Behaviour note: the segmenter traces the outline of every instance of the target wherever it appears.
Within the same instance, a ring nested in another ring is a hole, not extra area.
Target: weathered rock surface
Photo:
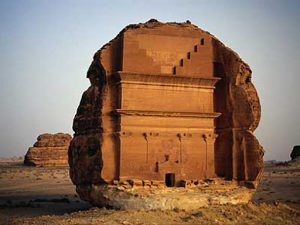
[[[25,155],[24,164],[30,166],[63,166],[68,165],[68,150],[70,142],[72,138],[71,135],[62,133],[52,134],[44,133],[46,134],[39,135],[36,142],[34,143],[33,147],[30,147]]]
[[[258,96],[251,79],[252,72],[249,66],[234,52],[209,33],[189,23],[162,23],[151,19],[149,22],[128,26],[120,32],[118,36],[104,46],[94,55],[94,59],[87,73],[91,85],[83,94],[73,124],[75,134],[70,145],[69,154],[70,176],[80,196],[84,199],[98,204],[101,199],[102,189],[116,180],[128,180],[137,179],[163,182],[167,186],[178,186],[188,180],[224,177],[246,187],[255,188],[261,179],[263,168],[263,149],[253,134],[259,123],[261,110]]]
[[[297,158],[300,158],[300,146],[298,145],[299,146],[294,146],[292,151],[290,155],[291,159],[293,160]]]
[[[254,193],[254,189],[249,189],[245,187],[239,187],[236,185],[227,181],[215,180],[211,183],[204,182],[188,187],[190,188],[167,188],[160,186],[151,185],[151,187],[139,186],[132,186],[121,182],[115,185],[92,185],[89,192],[84,191],[79,193],[85,193],[89,195],[81,195],[81,198],[89,201],[93,204],[99,206],[109,206],[117,209],[128,210],[170,210],[179,209],[188,211],[210,206],[215,205],[234,204],[232,205],[240,204],[244,204],[248,203]]]

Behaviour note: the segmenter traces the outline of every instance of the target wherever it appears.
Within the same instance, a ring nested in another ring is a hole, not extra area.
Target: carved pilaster
[[[201,135],[202,139],[205,143],[205,152],[206,160],[205,173],[206,177],[214,177],[215,175],[215,168],[214,163],[215,159],[214,152],[214,143],[217,137],[217,134],[211,133],[205,133]]]

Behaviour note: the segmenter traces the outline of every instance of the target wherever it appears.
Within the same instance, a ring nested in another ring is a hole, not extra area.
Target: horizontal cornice
[[[134,110],[130,110],[118,109],[112,112],[112,113],[116,115],[136,116],[145,116],[164,117],[183,117],[202,118],[215,118],[220,116],[221,114],[222,113],[210,112],[178,112],[158,111],[152,111]]]
[[[185,87],[206,88],[213,89],[218,80],[222,79],[218,77],[195,77],[178,75],[168,74],[143,74],[120,71],[116,73],[115,72],[114,76],[119,84],[129,84],[152,85],[164,86],[179,87]]]

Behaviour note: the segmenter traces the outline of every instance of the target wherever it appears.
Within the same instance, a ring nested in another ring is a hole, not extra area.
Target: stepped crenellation
[[[199,61],[198,60],[202,61],[206,61],[205,60],[207,53],[205,55],[205,52],[209,51],[210,47],[205,46],[205,39],[200,37],[199,42],[199,43],[195,45],[186,53],[186,57],[180,59],[178,65],[173,66],[173,75],[177,75],[196,76],[212,76],[213,67],[213,63],[212,62],[209,64],[203,65],[203,67],[207,67],[210,73],[206,74],[200,74],[203,73],[203,68],[198,66],[198,67],[194,65],[199,63]],[[205,48],[205,51],[202,50]],[[194,61],[198,61],[198,62],[194,62]],[[203,58],[202,60],[200,59]]]

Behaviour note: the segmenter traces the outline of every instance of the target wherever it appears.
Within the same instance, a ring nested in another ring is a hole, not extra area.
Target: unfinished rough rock
[[[254,189],[249,189],[245,187],[239,187],[228,182],[220,180],[220,183],[216,182],[213,184],[208,184],[204,182],[198,185],[192,186],[188,188],[169,188],[152,186],[147,188],[143,187],[133,187],[129,185],[120,184],[118,185],[92,185],[88,194],[87,198],[92,204],[100,206],[110,206],[117,209],[128,210],[138,210],[142,209],[147,210],[156,210],[154,209],[171,210],[177,209],[184,210],[195,210],[204,207],[208,207],[212,205],[237,204],[244,204],[248,203],[254,193]],[[81,195],[84,200],[86,196]]]
[[[294,146],[292,151],[290,155],[290,156],[292,160],[296,159],[298,157],[299,159],[300,155],[300,146],[299,145],[295,145],[297,146]]]
[[[81,197],[96,204],[101,203],[101,190],[108,185],[114,185],[119,181],[141,180],[145,183],[162,182],[165,187],[178,187],[192,180],[214,179],[218,177],[229,179],[238,184],[250,188],[255,188],[261,179],[263,168],[263,149],[253,134],[259,123],[261,110],[258,96],[255,88],[251,81],[252,70],[238,55],[209,33],[188,22],[184,23],[162,23],[155,20],[151,20],[146,23],[130,25],[124,29],[111,41],[100,49],[95,55],[87,74],[91,84],[89,88],[84,92],[73,123],[75,135],[70,144],[69,157],[70,175]],[[152,186],[144,185],[144,189]]]
[[[36,142],[34,143],[33,147],[30,147],[25,155],[24,164],[30,166],[63,166],[68,165],[68,150],[70,142],[72,138],[71,135],[62,133],[52,134],[44,133],[46,134],[39,135]]]

